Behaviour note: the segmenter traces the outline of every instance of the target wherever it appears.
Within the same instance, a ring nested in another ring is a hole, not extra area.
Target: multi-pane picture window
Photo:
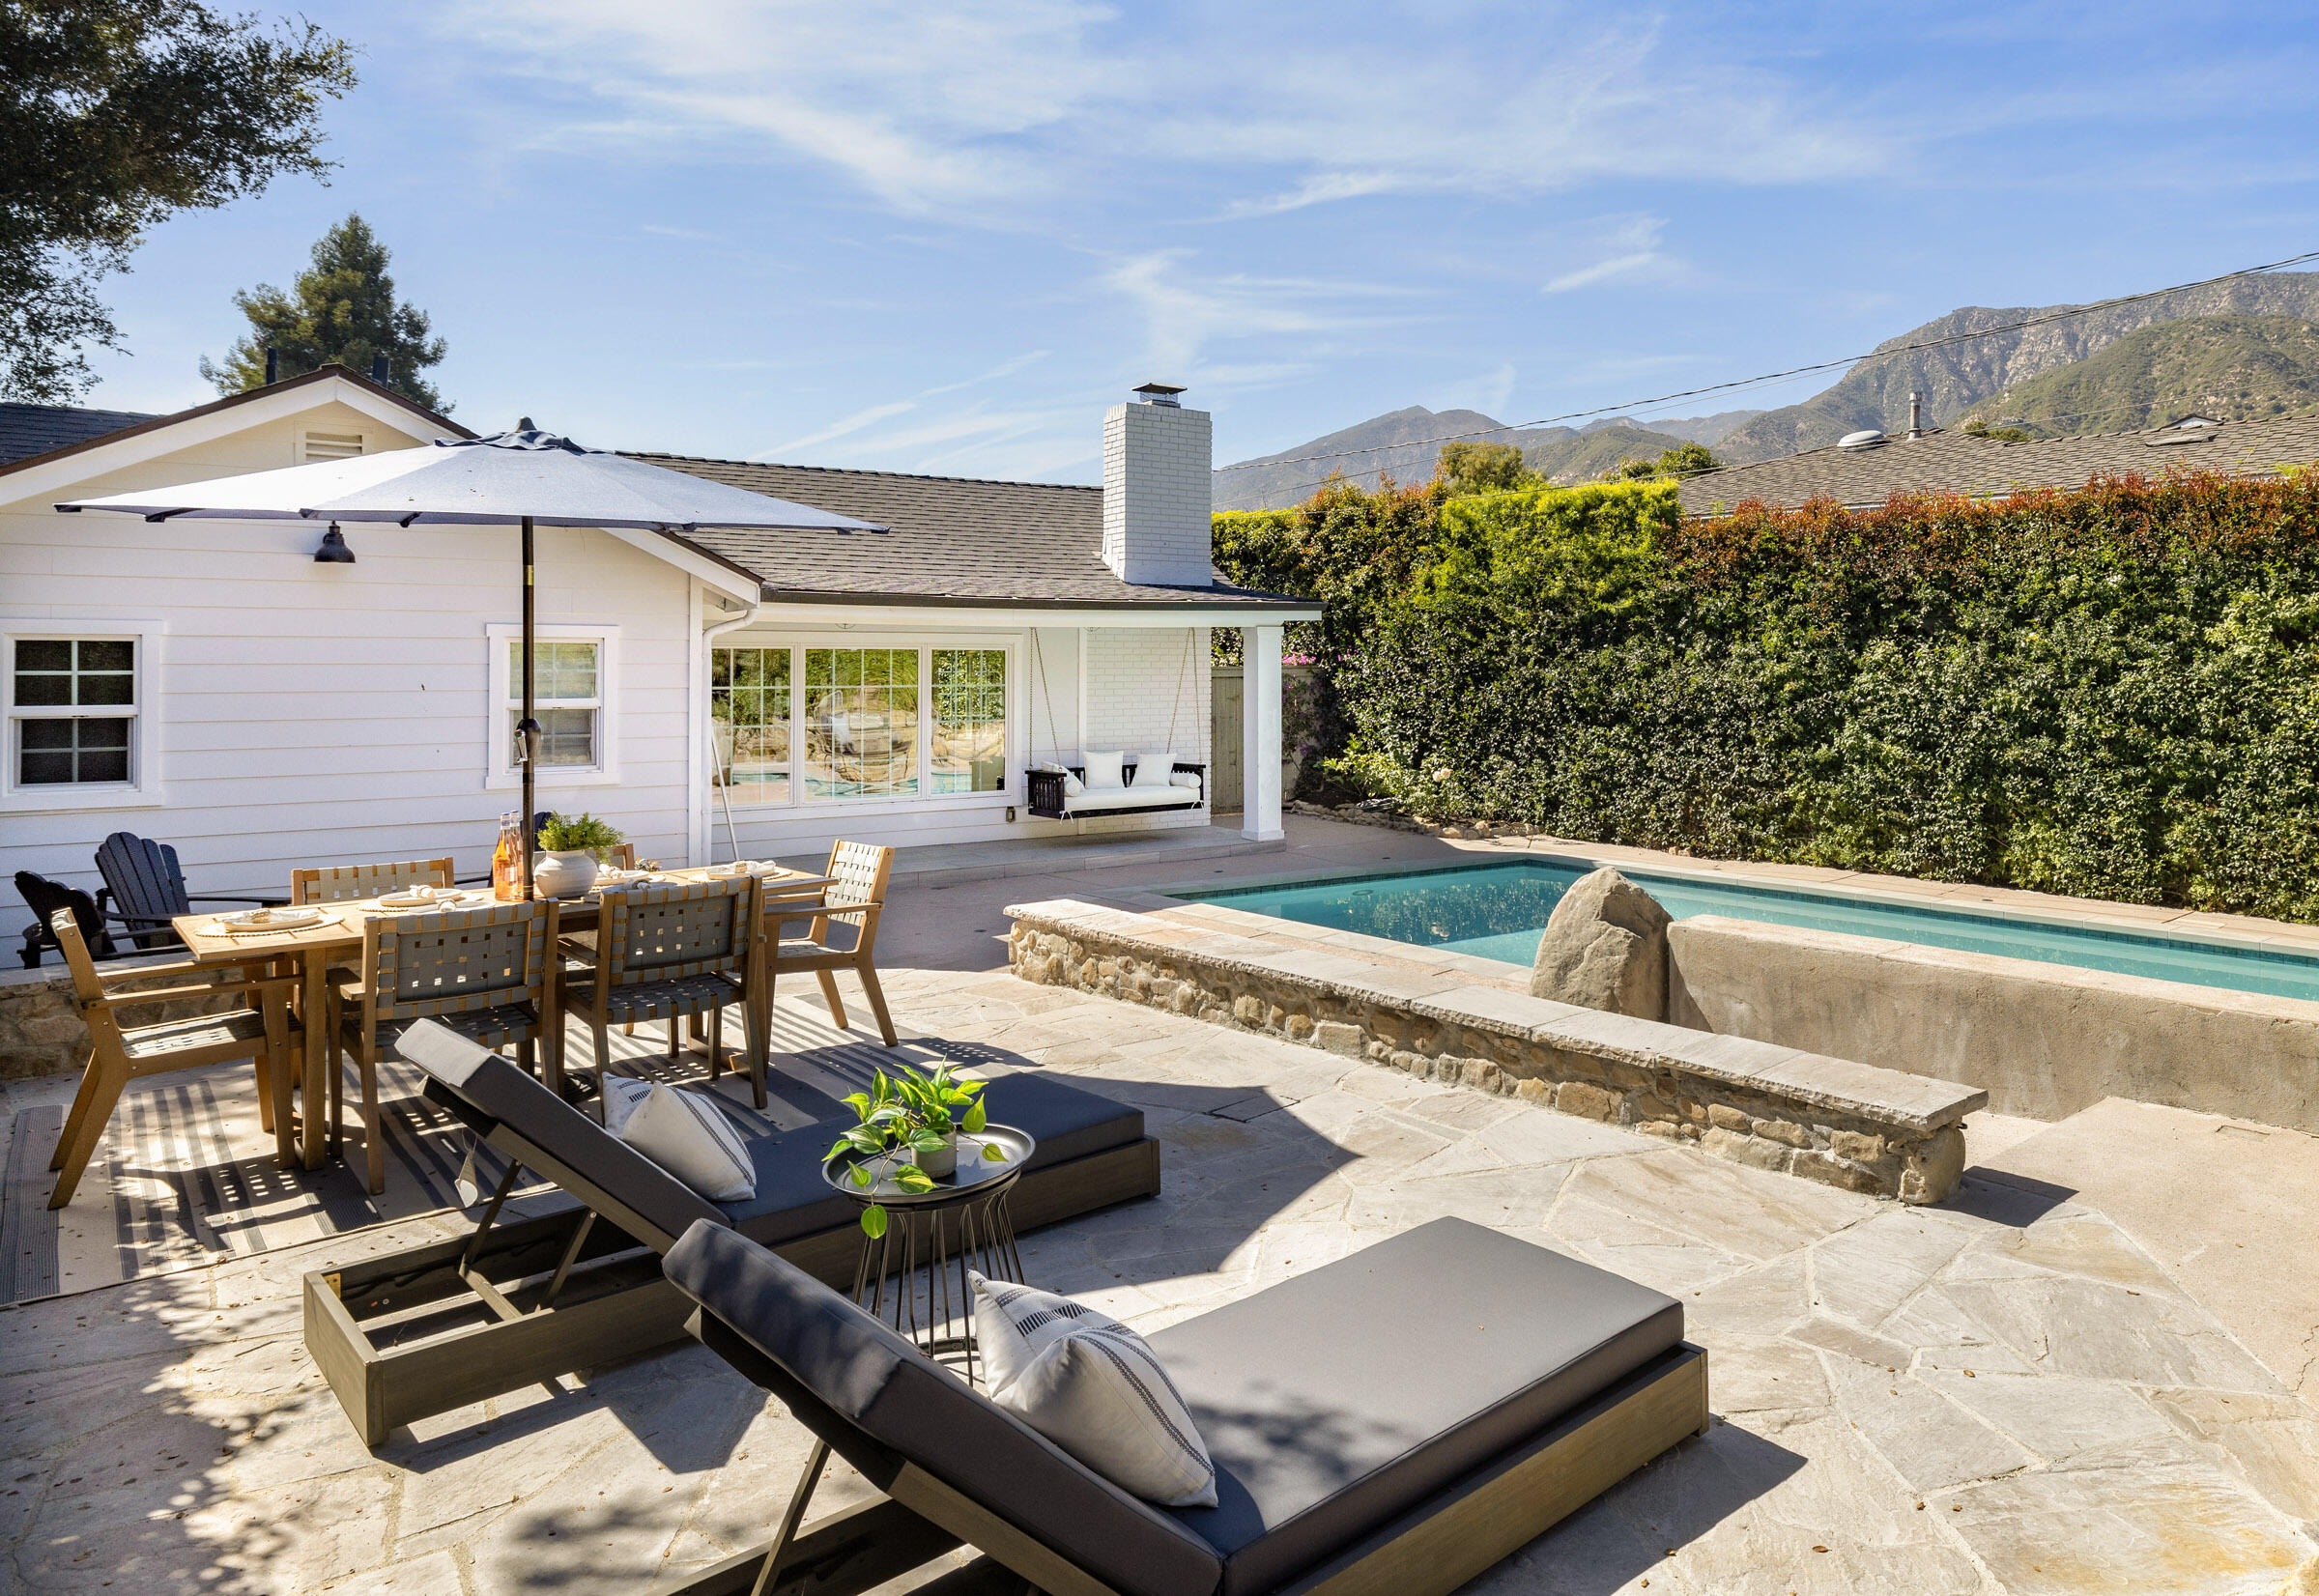
[[[718,753],[734,802],[785,802],[791,796],[791,651],[787,647],[717,647],[712,649],[711,691]]]
[[[127,785],[133,782],[132,752],[137,704],[136,642],[131,640],[15,639],[12,645],[10,698],[17,786]]]
[[[804,649],[804,796],[808,801],[915,795],[919,790],[919,649]]]
[[[534,671],[535,717],[541,726],[539,768],[596,766],[599,762],[599,718],[603,703],[601,693],[601,643],[594,640],[542,640],[535,641]],[[520,761],[521,740],[514,730],[522,716],[522,643],[518,639],[508,643],[509,684],[510,766]]]
[[[938,649],[931,650],[932,739],[930,761],[931,790],[938,793],[1004,791],[1006,787],[1006,655],[1003,649]]]

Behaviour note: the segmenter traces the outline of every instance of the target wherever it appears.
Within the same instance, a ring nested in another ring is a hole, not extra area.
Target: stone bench
[[[1010,967],[1020,978],[1138,1003],[1533,1102],[1671,1139],[1686,1140],[1739,1162],[1909,1203],[1936,1203],[1952,1193],[1965,1163],[1962,1119],[1988,1102],[1986,1091],[1782,1046],[1553,1002],[1476,983],[1458,973],[1373,963],[1338,953],[1281,949],[1266,941],[1069,898],[1011,906]]]

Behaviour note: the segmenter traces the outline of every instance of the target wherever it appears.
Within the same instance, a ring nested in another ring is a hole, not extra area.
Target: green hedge
[[[1873,512],[1749,506],[1715,522],[1684,522],[1663,483],[1552,489],[1451,500],[1439,491],[1331,489],[1298,510],[1217,518],[1217,562],[1239,580],[1325,599],[1329,617],[1303,640],[1331,682],[1346,770],[1426,813],[1530,820],[1560,836],[2315,921],[2319,910],[2319,472],[2247,481],[2182,473],[1987,502],[1904,498]]]

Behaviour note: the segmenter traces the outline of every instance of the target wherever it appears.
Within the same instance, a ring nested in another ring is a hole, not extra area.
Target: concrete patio
[[[927,1048],[1063,1073],[1141,1107],[1165,1148],[1166,1193],[1027,1239],[1030,1275],[1151,1328],[1441,1214],[1458,1214],[1577,1255],[1681,1297],[1693,1338],[1710,1349],[1715,1423],[1475,1583],[1490,1593],[2319,1591],[2319,1313],[2309,1305],[2306,1217],[2319,1203],[2319,1139],[2119,1101],[2052,1125],[1974,1117],[1965,1184],[1948,1204],[1913,1209],[1765,1172],[1607,1125],[1005,975],[1006,902],[1183,881],[1181,861],[1066,875],[902,886],[881,943],[898,1021]],[[0,1590],[646,1592],[764,1538],[808,1443],[801,1428],[701,1350],[686,1347],[446,1415],[368,1454],[303,1355],[296,1281],[303,1270],[465,1228],[443,1214],[0,1311]],[[1291,820],[1288,854],[1217,855],[1191,868],[1217,879],[1450,853],[1441,841]],[[777,1046],[794,1054],[848,1041],[816,1010],[783,999]]]

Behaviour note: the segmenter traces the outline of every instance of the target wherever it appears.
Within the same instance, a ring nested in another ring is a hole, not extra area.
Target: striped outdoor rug
[[[462,1207],[457,1180],[471,1141],[463,1126],[421,1096],[419,1072],[391,1058],[382,1061],[380,1082],[387,1148],[386,1191],[374,1198],[356,1170],[336,1161],[311,1172],[276,1164],[272,1135],[261,1130],[254,1072],[246,1064],[151,1078],[127,1092],[70,1206],[54,1212],[45,1207],[55,1178],[48,1168],[78,1078],[65,1075],[11,1089],[17,1108],[0,1137],[0,1302],[75,1292]],[[747,1127],[792,1128],[849,1112],[837,1099],[867,1083],[873,1069],[898,1059],[923,1065],[941,1047],[908,1036],[896,1052],[829,1025],[825,1012],[777,1004],[768,1109],[751,1109],[745,1077],[728,1072],[713,1089]],[[705,1053],[692,1047],[672,1067],[659,1026],[631,1038],[613,1036],[614,1058],[628,1071],[707,1091]],[[566,1206],[570,1200],[545,1186],[523,1186],[506,1206],[510,1218]],[[504,1161],[487,1147],[478,1150],[475,1169],[485,1192],[504,1174]],[[586,1065],[590,1056],[585,1032],[573,1037],[572,1061]],[[988,1050],[940,1048],[951,1057]]]

